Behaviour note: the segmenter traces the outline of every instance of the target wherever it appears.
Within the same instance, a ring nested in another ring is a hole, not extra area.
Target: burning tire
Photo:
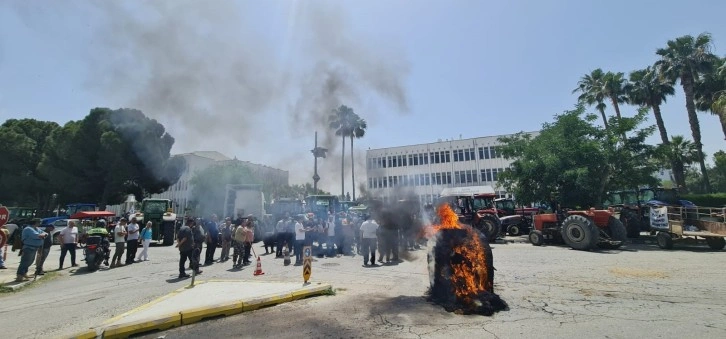
[[[492,215],[487,214],[480,218],[476,224],[475,223],[475,228],[484,234],[489,242],[494,242],[498,235],[501,227],[501,223],[499,219]]]
[[[589,250],[596,246],[599,239],[599,230],[592,220],[580,215],[571,215],[563,221],[561,231],[564,242],[573,249],[580,250]]]
[[[662,249],[672,249],[673,247],[673,241],[670,234],[666,232],[659,232],[656,237],[657,242],[658,246]]]
[[[724,238],[720,237],[706,237],[706,242],[709,247],[713,250],[722,250],[725,246],[726,248],[726,241]]]
[[[535,246],[541,246],[544,242],[544,237],[541,231],[537,230],[534,230],[529,233],[529,241]]]
[[[598,244],[599,247],[605,249],[616,249],[622,246],[625,241],[627,237],[626,229],[622,222],[616,218],[612,216],[610,216],[607,228],[603,231],[608,235],[611,240],[618,243],[612,243],[608,241],[603,241]]]

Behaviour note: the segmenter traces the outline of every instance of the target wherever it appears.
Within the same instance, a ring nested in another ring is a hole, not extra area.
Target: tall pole
[[[313,178],[314,184],[314,190],[313,194],[316,194],[317,190],[317,184],[320,179],[318,172],[317,165],[317,161],[319,154],[317,154],[318,150],[317,135],[318,137],[317,130],[315,133],[315,141],[313,153],[314,153],[314,174],[312,178]]]
[[[314,156],[314,174],[312,178],[314,182],[314,190],[313,194],[317,194],[317,184],[320,179],[320,176],[318,175],[317,166],[317,159],[320,158],[325,158],[326,156],[327,149],[326,148],[318,147],[317,136],[317,130],[315,133],[315,142],[314,149],[310,151],[312,152]]]

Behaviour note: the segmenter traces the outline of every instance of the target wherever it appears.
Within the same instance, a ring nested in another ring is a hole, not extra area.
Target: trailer
[[[664,206],[650,208],[650,225],[652,230],[657,231],[656,239],[659,247],[663,249],[673,249],[674,242],[689,238],[703,238],[711,249],[716,250],[722,250],[726,245],[726,207],[721,208],[707,207],[692,207]]]

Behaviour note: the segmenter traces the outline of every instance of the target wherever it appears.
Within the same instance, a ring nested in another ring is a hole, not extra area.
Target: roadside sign
[[[304,282],[307,283],[311,275],[311,264],[312,260],[311,249],[310,245],[303,248],[303,274]]]
[[[0,227],[6,224],[9,220],[9,211],[6,207],[2,206],[0,206]]]

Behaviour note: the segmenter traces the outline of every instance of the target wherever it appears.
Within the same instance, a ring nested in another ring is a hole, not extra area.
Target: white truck
[[[224,217],[228,216],[233,218],[239,215],[245,217],[250,214],[261,221],[265,214],[265,199],[264,194],[262,191],[262,185],[252,184],[232,184],[227,186],[227,192],[225,202]]]

